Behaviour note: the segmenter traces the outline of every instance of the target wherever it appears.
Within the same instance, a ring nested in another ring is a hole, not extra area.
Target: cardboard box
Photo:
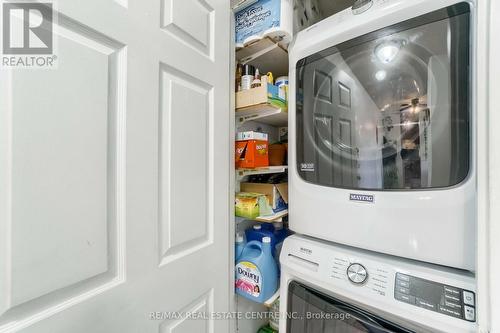
[[[287,102],[279,97],[279,88],[276,86],[268,83],[264,79],[260,87],[239,91],[236,94],[236,109],[239,109],[265,103],[269,103],[284,110],[288,109],[287,108]]]
[[[269,206],[266,196],[264,194],[258,193],[241,192],[236,194],[235,199],[235,215],[241,217],[253,219],[261,215],[272,215],[272,210]]]
[[[249,168],[264,167],[269,166],[268,149],[269,149],[267,141],[259,140],[245,140],[243,141],[236,141],[235,148],[235,164],[237,169],[245,168]]]
[[[271,184],[263,183],[250,183],[240,183],[240,191],[246,192],[259,193],[265,195],[266,198],[269,205],[272,209],[273,213],[269,214],[259,214],[263,216],[266,215],[271,215],[278,212],[282,211],[288,208],[288,183]]]

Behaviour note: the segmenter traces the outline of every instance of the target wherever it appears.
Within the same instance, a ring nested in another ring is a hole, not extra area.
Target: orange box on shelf
[[[268,141],[258,140],[246,140],[242,141],[236,141],[236,148],[235,161],[237,169],[244,168],[249,168],[264,167],[269,166],[269,157],[268,152],[269,150]]]

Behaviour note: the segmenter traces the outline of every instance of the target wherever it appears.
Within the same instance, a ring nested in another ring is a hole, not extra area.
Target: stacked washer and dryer
[[[476,173],[475,59],[476,23],[475,1],[437,0],[357,0],[353,6],[298,33],[290,49],[289,140],[290,229],[297,233],[285,241],[280,257],[282,272],[281,279],[280,332],[295,333],[422,332],[476,332],[475,258],[477,214]]]

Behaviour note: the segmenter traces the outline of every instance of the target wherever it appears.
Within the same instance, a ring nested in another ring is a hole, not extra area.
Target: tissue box
[[[266,196],[264,194],[258,193],[241,192],[236,194],[235,199],[235,215],[241,217],[253,219],[261,215],[272,215],[272,210],[268,203]]]
[[[270,215],[284,210],[288,208],[288,183],[271,184],[265,183],[250,183],[241,183],[240,186],[241,191],[246,192],[258,193],[265,196],[268,204],[272,208],[272,213],[268,214],[261,213],[260,216]]]

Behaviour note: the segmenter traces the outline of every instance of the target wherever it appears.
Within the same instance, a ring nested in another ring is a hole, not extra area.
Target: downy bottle
[[[273,295],[278,288],[278,270],[276,262],[273,257],[270,237],[263,237],[262,241],[251,241],[246,244],[237,262],[235,270],[235,283],[236,293],[246,298],[256,302],[263,303]]]

